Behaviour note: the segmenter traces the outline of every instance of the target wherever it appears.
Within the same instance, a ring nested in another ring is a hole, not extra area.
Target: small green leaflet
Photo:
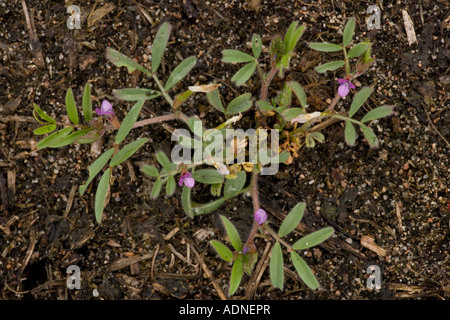
[[[246,172],[244,171],[239,171],[236,173],[237,177],[233,179],[230,178],[226,179],[224,189],[224,197],[228,199],[229,199],[235,196],[241,191],[245,184],[246,180]]]
[[[158,170],[153,166],[147,165],[143,165],[142,167],[142,171],[146,174],[153,177],[158,177],[159,175]]]
[[[256,61],[252,61],[243,67],[235,74],[231,80],[235,82],[236,86],[240,86],[244,84],[253,74],[257,66],[257,62]]]
[[[55,128],[57,127],[55,123],[51,123],[51,124],[44,126],[41,127],[34,130],[33,133],[37,135],[47,134],[48,133],[52,132],[57,129]]]
[[[218,89],[216,89],[212,91],[206,93],[208,101],[214,108],[224,113],[225,113],[225,110],[222,103]]]
[[[72,90],[73,89],[69,88],[66,93],[65,103],[68,116],[70,120],[73,124],[78,124],[79,122],[78,114],[75,101]]]
[[[88,121],[92,120],[92,105],[91,94],[90,85],[88,81],[85,86],[83,94],[82,101],[83,114],[86,121]]]
[[[111,160],[110,165],[112,167],[116,166],[125,161],[135,153],[142,145],[148,141],[148,139],[146,138],[141,138],[126,145],[118,152],[116,154]]]
[[[354,126],[350,120],[347,120],[345,125],[345,129],[344,133],[345,135],[345,139],[346,143],[350,146],[352,146],[355,144],[357,136],[356,133]]]
[[[224,216],[221,215],[220,217],[223,223],[226,230],[226,232],[233,247],[236,251],[241,252],[242,250],[242,243],[238,232],[234,225]]]
[[[307,147],[312,148],[314,147],[316,143],[315,141],[323,142],[325,137],[324,137],[322,133],[318,132],[312,132],[309,134],[307,134],[306,139],[306,143]]]
[[[86,183],[85,184],[80,186],[79,189],[80,194],[83,195],[87,187],[92,180],[101,170],[109,160],[114,152],[114,148],[110,148],[110,149],[106,151],[92,163],[89,167],[89,177]]]
[[[346,61],[340,60],[336,61],[334,61],[323,64],[316,67],[315,70],[319,73],[323,73],[327,71],[333,71],[338,69],[344,65]]]
[[[169,159],[164,152],[160,151],[156,153],[156,158],[163,168],[169,172],[175,170],[176,170],[176,165],[173,164]]]
[[[49,145],[48,146],[48,147],[55,148],[62,147],[70,144],[77,141],[78,139],[82,138],[94,130],[95,129],[89,128],[87,129],[82,129],[72,133],[68,135]]]
[[[361,55],[370,47],[371,43],[369,42],[360,42],[351,48],[348,53],[348,57],[351,58],[358,57]]]
[[[285,236],[291,232],[296,228],[303,216],[306,207],[306,203],[302,202],[297,204],[286,217],[280,227],[278,234],[281,238]]]
[[[282,112],[281,114],[285,121],[290,121],[295,118],[304,113],[302,108],[289,108]]]
[[[256,103],[256,104],[262,112],[266,112],[271,111],[274,109],[273,105],[266,101],[262,100],[258,100]]]
[[[343,41],[342,43],[344,47],[348,47],[349,46],[354,34],[355,26],[356,23],[354,18],[350,18],[346,24],[344,28],[343,35]]]
[[[349,117],[352,117],[360,108],[371,94],[373,90],[369,87],[363,87],[361,90],[356,93],[352,102],[349,113]]]
[[[210,184],[222,183],[224,179],[224,176],[219,173],[216,169],[200,169],[192,173],[192,177],[193,177],[195,181],[197,181],[201,183]]]
[[[334,233],[334,229],[330,227],[327,227],[314,232],[310,234],[305,236],[299,240],[293,245],[293,249],[296,250],[301,250],[316,246],[326,240]]]
[[[191,204],[191,188],[189,188],[185,186],[183,186],[182,193],[181,197],[182,203],[183,208],[188,217],[192,218],[190,219],[194,218],[194,215]]]
[[[159,177],[158,179],[156,179],[153,185],[151,193],[151,197],[152,199],[156,199],[159,195],[162,188],[162,181]]]
[[[378,147],[379,142],[375,134],[372,129],[361,123],[360,126],[360,128],[364,136],[367,140],[368,144],[372,147]]]
[[[237,259],[234,261],[231,273],[230,281],[229,296],[233,295],[235,293],[239,286],[242,279],[243,273],[243,259],[242,255],[239,255]]]
[[[197,61],[196,57],[195,56],[191,56],[182,61],[172,72],[167,81],[164,88],[167,92],[169,90],[187,75],[195,65]]]
[[[225,198],[221,198],[214,201],[208,203],[202,204],[195,204],[192,206],[193,212],[194,210],[195,215],[200,215],[207,214],[213,212],[225,202]]]
[[[384,105],[385,106],[381,106],[370,111],[362,118],[361,122],[366,122],[374,120],[388,116],[392,115],[393,111],[393,107],[392,106]]]
[[[101,135],[99,131],[97,130],[95,131],[90,131],[89,133],[82,137],[77,139],[75,142],[79,144],[88,144],[92,143],[96,141],[100,138]]]
[[[231,101],[228,105],[226,109],[226,113],[227,115],[231,115],[241,113],[248,110],[252,105],[252,101],[250,100],[251,96],[251,93],[246,93],[237,97]]]
[[[232,252],[227,246],[220,242],[216,240],[213,240],[210,242],[211,244],[219,255],[224,261],[231,262],[233,258],[233,254]]]
[[[339,51],[343,49],[343,47],[339,45],[326,42],[320,43],[314,42],[310,42],[312,43],[309,43],[310,48],[311,48],[318,51],[327,52],[334,52]]]
[[[210,190],[211,194],[212,195],[217,197],[220,196],[223,185],[223,183],[217,183],[215,184],[211,184]]]
[[[115,142],[119,145],[125,138],[129,133],[133,127],[140,113],[144,103],[144,100],[139,100],[132,108],[125,117],[122,122],[118,131],[116,135]]]
[[[285,52],[292,52],[295,46],[302,35],[305,29],[305,26],[303,25],[298,28],[297,29],[298,22],[294,21],[296,22],[291,23],[291,24],[287,31],[284,39],[284,43],[283,45]]]
[[[273,286],[282,290],[284,285],[284,277],[283,262],[283,258],[281,246],[279,242],[277,241],[273,247],[271,254],[270,263],[270,278]]]
[[[260,36],[256,34],[253,34],[252,39],[252,52],[256,60],[257,59],[258,59],[262,51],[262,41]]]
[[[178,109],[194,92],[190,90],[187,90],[177,95],[174,100],[172,107],[174,111]]]
[[[174,177],[175,176],[172,175],[168,176],[166,184],[166,194],[169,196],[173,195],[173,194],[175,191],[176,186],[176,182]]]
[[[120,100],[129,101],[150,100],[160,96],[162,94],[158,91],[152,90],[153,89],[137,88],[125,88],[123,89],[119,89],[113,90],[113,95]]]
[[[316,290],[319,286],[319,284],[317,280],[312,271],[306,263],[295,251],[291,251],[290,256],[291,254],[291,259],[298,274],[308,287],[314,290]]]
[[[106,199],[107,201],[107,196],[109,192],[110,186],[109,182],[111,174],[111,168],[108,168],[103,174],[97,187],[97,189],[95,199],[95,213],[96,219],[98,223],[101,223],[102,216],[105,205]]]
[[[34,103],[33,104],[33,108],[34,106],[33,113],[33,114],[35,118],[38,122],[42,124],[51,123],[56,123],[56,121],[45,113],[41,108]],[[36,113],[38,114],[41,119],[45,121],[45,122],[40,121],[36,115]]]
[[[62,129],[51,134],[45,138],[40,141],[37,145],[37,149],[42,149],[47,147],[51,147],[51,145],[55,143],[69,134],[73,131],[73,127],[67,127],[63,129]]]
[[[222,51],[222,55],[223,55],[222,61],[228,63],[233,63],[250,62],[255,60],[256,59],[252,56],[243,52],[236,50],[231,49],[227,49]]]
[[[290,87],[297,97],[302,107],[305,108],[307,104],[307,100],[305,92],[301,85],[298,82],[294,81],[289,81],[287,84],[288,87]]]
[[[127,68],[129,73],[133,72],[137,69],[148,75],[151,75],[150,71],[123,54],[111,48],[108,48],[106,52],[106,56],[110,62],[114,64],[115,66],[120,67],[124,66]]]
[[[152,49],[152,72],[155,74],[159,66],[165,50],[169,37],[171,30],[171,26],[169,23],[165,22],[160,26],[153,42]]]

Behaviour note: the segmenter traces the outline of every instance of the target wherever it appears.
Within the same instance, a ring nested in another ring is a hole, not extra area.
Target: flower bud
[[[260,225],[262,225],[267,219],[267,213],[262,209],[258,209],[254,214],[254,218],[256,222]]]

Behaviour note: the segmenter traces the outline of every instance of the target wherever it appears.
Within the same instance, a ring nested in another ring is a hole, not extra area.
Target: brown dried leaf
[[[362,236],[360,242],[362,246],[374,252],[379,256],[383,257],[386,255],[386,251],[382,248],[375,244],[374,238],[371,236]]]
[[[117,7],[112,3],[106,3],[105,5],[97,9],[90,14],[87,20],[89,28],[93,26],[100,20],[109,13]]]
[[[402,14],[404,23],[405,30],[407,37],[408,42],[410,46],[414,43],[417,43],[417,40],[413,22],[408,13],[406,10],[402,10]]]

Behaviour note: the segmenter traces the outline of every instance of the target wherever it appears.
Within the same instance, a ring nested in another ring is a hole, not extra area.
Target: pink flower
[[[343,98],[347,96],[350,90],[351,89],[349,88],[354,89],[356,88],[354,84],[352,84],[349,80],[345,79],[337,79],[340,85],[338,89],[338,94]]]
[[[109,115],[114,114],[113,108],[110,102],[106,100],[105,99],[102,103],[101,108],[96,108],[95,111],[98,115]]]
[[[262,209],[258,209],[254,214],[254,218],[256,222],[260,225],[261,225],[266,221],[267,217],[267,216],[266,212]]]
[[[184,174],[180,177],[180,179],[177,185],[181,186],[184,184],[186,187],[191,188],[194,186],[195,182],[194,178],[191,177],[192,173],[188,172]]]

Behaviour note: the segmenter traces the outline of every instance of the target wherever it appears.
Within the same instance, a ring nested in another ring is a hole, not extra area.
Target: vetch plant
[[[359,121],[355,117],[374,90],[366,85],[358,90],[352,82],[367,70],[374,61],[371,56],[371,42],[365,41],[352,45],[356,19],[350,18],[344,27],[342,40],[339,44],[311,42],[309,48],[323,52],[342,52],[343,59],[325,63],[315,68],[318,73],[336,72],[343,67],[345,72],[335,82],[339,84],[335,96],[325,111],[309,111],[306,93],[300,83],[294,80],[285,81],[274,95],[269,97],[269,89],[274,79],[283,80],[284,72],[289,69],[294,50],[306,28],[293,21],[283,36],[272,41],[268,50],[263,50],[261,36],[252,35],[251,53],[228,49],[222,51],[222,62],[241,66],[231,79],[237,87],[241,87],[256,74],[255,83],[261,83],[257,98],[253,92],[243,92],[229,102],[223,101],[219,91],[220,83],[212,83],[189,85],[182,91],[180,83],[195,66],[197,61],[195,56],[188,57],[178,64],[164,82],[159,79],[158,72],[172,27],[167,23],[160,25],[153,42],[150,70],[110,47],[106,52],[108,60],[117,67],[124,67],[131,73],[138,70],[155,81],[155,88],[127,88],[114,90],[113,94],[117,99],[136,103],[120,121],[114,112],[119,108],[104,100],[93,116],[90,84],[86,84],[81,102],[83,119],[80,119],[72,89],[67,90],[65,105],[70,123],[56,121],[34,103],[34,117],[43,125],[33,132],[38,135],[49,134],[38,143],[38,148],[58,148],[74,143],[93,143],[107,134],[115,133],[114,141],[89,167],[88,180],[78,188],[82,196],[87,190],[88,186],[96,182],[94,211],[97,222],[102,222],[114,182],[114,176],[117,166],[130,159],[145,145],[148,139],[141,137],[124,145],[125,139],[133,129],[167,121],[176,121],[182,125],[172,132],[171,141],[176,143],[169,158],[163,151],[157,151],[155,157],[157,164],[144,164],[140,170],[153,180],[150,195],[154,199],[164,192],[168,196],[175,194],[177,186],[181,188],[181,204],[186,215],[190,218],[214,212],[227,201],[245,194],[251,196],[253,224],[244,244],[233,223],[222,214],[220,218],[232,247],[213,239],[211,245],[222,259],[231,264],[229,295],[234,295],[245,274],[250,274],[258,258],[256,235],[273,239],[270,261],[270,278],[274,287],[282,289],[284,285],[284,267],[292,265],[305,284],[313,290],[320,286],[314,274],[298,252],[320,244],[334,234],[333,228],[327,227],[314,232],[290,244],[286,237],[291,236],[305,213],[306,203],[301,202],[292,208],[276,232],[272,227],[267,212],[260,207],[258,187],[259,176],[276,173],[279,163],[290,164],[297,158],[303,146],[312,147],[325,141],[325,135],[321,131],[338,121],[344,121],[345,140],[350,147],[357,142],[356,124],[371,147],[375,147],[380,143],[370,126],[370,122],[393,114],[393,107],[385,105],[371,109]],[[209,128],[196,116],[190,117],[183,113],[183,106],[195,93],[204,95],[209,104],[227,120],[214,128]],[[137,121],[147,100],[163,98],[170,108],[169,113]],[[208,184],[212,200],[205,203],[195,202],[192,192],[198,184]],[[251,119],[255,127],[245,130],[236,127],[244,116]],[[336,107],[341,99],[352,101],[347,112],[344,107],[338,111]],[[263,53],[267,52],[266,63],[262,63]]]

